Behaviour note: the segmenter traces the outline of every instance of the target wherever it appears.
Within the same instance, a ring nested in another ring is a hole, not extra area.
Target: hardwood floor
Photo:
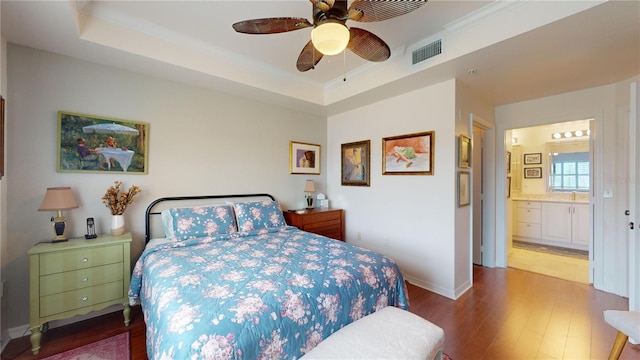
[[[511,248],[508,254],[508,266],[514,268],[533,272],[571,281],[586,284],[590,284],[589,275],[589,260],[586,260],[540,252]]]
[[[599,291],[590,286],[516,269],[495,269],[474,267],[474,287],[456,301],[438,295],[409,284],[410,310],[441,327],[445,330],[445,351],[453,360],[512,359],[606,359],[615,337],[615,330],[603,321],[604,309],[628,309],[628,299]],[[32,356],[28,336],[11,340],[2,354],[2,359],[40,359],[73,348],[109,337],[130,330],[131,360],[146,359],[145,327],[139,306],[132,310],[132,324],[128,327],[123,326],[122,312],[117,312],[63,327],[52,329],[43,335],[41,353],[37,356]],[[640,359],[640,346],[627,343],[620,359]]]

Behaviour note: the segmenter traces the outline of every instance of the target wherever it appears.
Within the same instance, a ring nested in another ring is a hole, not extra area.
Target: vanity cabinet
[[[521,200],[517,202],[514,232],[514,238],[520,240],[583,250],[588,250],[589,240],[589,205],[566,202],[532,201],[525,201]]]
[[[589,237],[589,231],[588,204],[563,203],[547,202],[542,203],[542,240],[561,242],[570,247],[584,250],[588,249]]]
[[[517,223],[514,235],[529,238],[541,238],[541,213],[540,202],[526,201],[517,201]]]

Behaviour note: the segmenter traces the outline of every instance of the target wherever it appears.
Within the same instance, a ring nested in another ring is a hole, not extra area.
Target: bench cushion
[[[395,307],[386,307],[344,327],[330,336],[300,359],[308,360],[319,359],[441,359],[444,340],[444,333],[442,329],[417,315]]]

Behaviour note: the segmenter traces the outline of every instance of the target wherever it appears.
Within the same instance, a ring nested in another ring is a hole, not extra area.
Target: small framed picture
[[[435,131],[424,132],[388,137],[382,139],[382,175],[434,175],[434,141]]]
[[[529,168],[524,168],[524,178],[542,178],[542,167],[531,167]]]
[[[459,135],[459,168],[470,168],[471,164],[471,139],[464,135]]]
[[[470,205],[470,173],[466,171],[458,171],[458,207],[462,207]]]
[[[370,186],[370,140],[341,144],[341,185],[360,186]]]
[[[511,178],[510,176],[506,178],[506,198],[510,198],[511,194]]]
[[[5,133],[4,129],[5,117],[5,99],[0,95],[0,179],[4,174],[4,162],[5,150],[4,141]]]
[[[506,170],[507,174],[511,172],[511,152],[507,151],[506,154]]]
[[[290,174],[320,174],[320,145],[291,141],[290,142]]]
[[[531,153],[527,154],[524,154],[524,165],[537,164],[541,164],[542,162],[542,154],[540,153]]]

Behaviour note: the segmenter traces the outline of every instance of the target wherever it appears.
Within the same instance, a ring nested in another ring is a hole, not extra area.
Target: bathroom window
[[[552,191],[589,191],[590,186],[590,173],[589,152],[573,152],[571,153],[550,153],[551,164],[550,183]]]

